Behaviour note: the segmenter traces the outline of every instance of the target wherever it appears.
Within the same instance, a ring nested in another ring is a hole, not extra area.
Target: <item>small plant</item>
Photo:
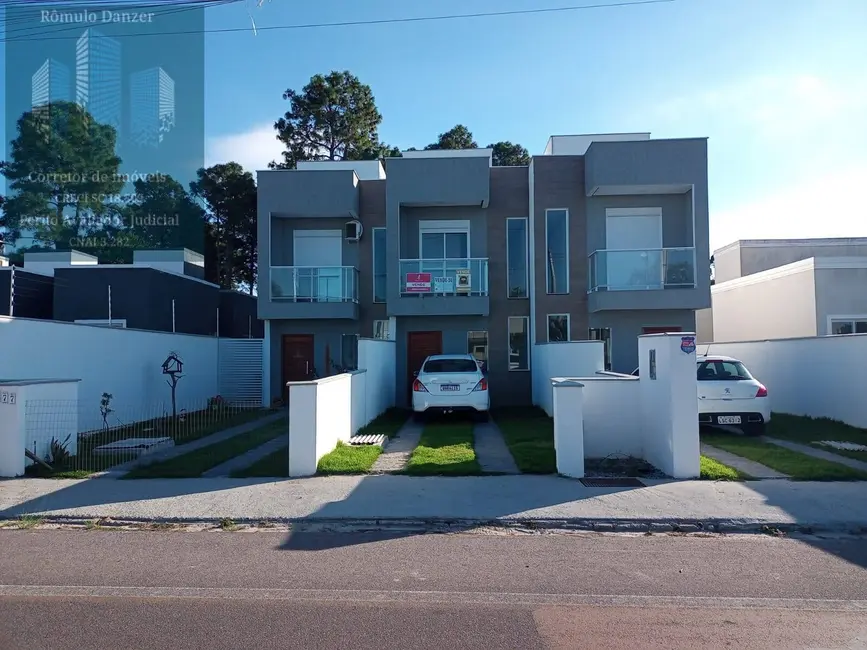
[[[33,528],[39,525],[43,522],[43,519],[37,516],[33,515],[24,515],[19,518],[18,522],[18,528],[24,530]]]
[[[111,401],[113,398],[112,394],[105,392],[101,395],[100,406],[100,412],[103,422],[103,430],[108,430],[109,426],[107,422],[108,416],[114,411],[111,407]]]
[[[70,433],[62,442],[53,437],[49,447],[49,454],[46,460],[52,467],[52,469],[57,470],[63,469],[69,465],[70,454],[68,450],[71,435]]]
[[[219,524],[219,529],[227,531],[235,531],[238,527],[237,525],[231,518],[225,517],[220,519]]]

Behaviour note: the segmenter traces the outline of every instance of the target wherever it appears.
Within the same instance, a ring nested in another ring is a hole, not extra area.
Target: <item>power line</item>
[[[257,27],[257,31],[293,30],[337,27],[350,27],[440,21],[553,13],[561,13],[593,9],[624,7],[670,3],[676,0],[632,0],[622,2],[549,8],[475,13],[417,17],[317,23]],[[243,32],[251,31],[249,27],[231,28],[124,34],[111,35],[111,38],[121,38],[147,36],[209,34]],[[79,37],[48,37],[38,40],[73,40]],[[4,39],[0,42],[24,40],[25,39]]]

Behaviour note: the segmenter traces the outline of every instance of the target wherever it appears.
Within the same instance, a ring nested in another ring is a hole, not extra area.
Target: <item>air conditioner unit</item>
[[[353,220],[345,223],[345,240],[356,242],[360,240],[362,235],[363,229],[361,222],[358,220]]]

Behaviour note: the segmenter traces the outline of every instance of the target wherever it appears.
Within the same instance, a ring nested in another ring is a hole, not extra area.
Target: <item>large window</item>
[[[547,294],[569,294],[569,259],[568,236],[569,229],[568,224],[568,210],[564,209],[546,210],[546,260]]]
[[[386,239],[386,228],[373,228],[373,235],[373,302],[378,303],[384,303],[387,299]]]
[[[419,225],[419,257],[424,260],[441,260],[445,259],[464,260],[469,257],[470,246],[469,241],[469,221],[456,221],[421,221]]]
[[[528,259],[527,218],[507,218],[506,242],[507,252],[507,289],[509,298],[528,298]]]
[[[488,357],[488,331],[469,331],[467,338],[467,353],[473,355],[477,361],[481,363],[483,369],[487,369]]]
[[[612,371],[612,356],[611,333],[610,328],[591,328],[589,331],[589,340],[598,340],[604,342],[604,363],[606,371]]]
[[[570,339],[570,321],[569,314],[550,314],[547,316],[548,338],[548,342],[568,342]]]
[[[867,333],[867,315],[862,316],[847,317],[831,317],[830,320],[829,334],[858,334]]]
[[[508,324],[509,348],[509,371],[529,370],[529,317],[508,317]]]

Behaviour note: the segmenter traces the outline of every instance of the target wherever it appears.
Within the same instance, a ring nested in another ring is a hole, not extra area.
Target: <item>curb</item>
[[[208,527],[225,527],[228,521],[233,526],[267,529],[283,526],[297,532],[350,533],[354,532],[453,533],[487,530],[522,533],[568,533],[587,532],[602,533],[763,534],[777,536],[793,534],[836,534],[867,535],[867,522],[821,523],[805,523],[720,519],[697,520],[693,519],[440,519],[422,518],[414,519],[380,518],[358,519],[298,518],[156,518],[142,519],[59,516],[34,514],[23,516],[38,522],[40,526],[75,527],[94,525],[104,528]],[[22,517],[0,517],[0,528],[14,529]]]

